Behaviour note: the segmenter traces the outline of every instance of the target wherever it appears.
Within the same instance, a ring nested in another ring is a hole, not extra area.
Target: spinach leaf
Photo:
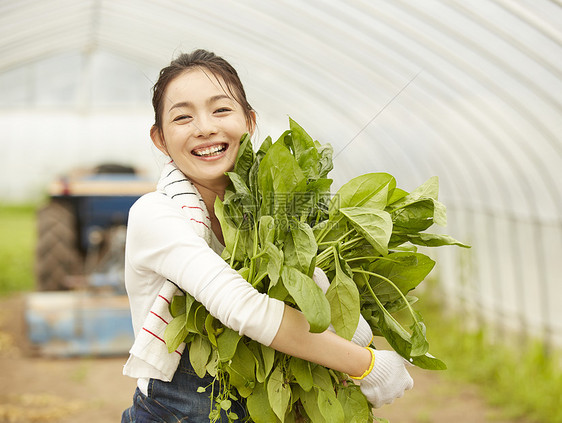
[[[317,246],[313,232],[309,225],[302,222],[294,222],[290,231],[285,238],[284,249],[284,264],[295,268],[307,275],[311,275],[313,270],[311,267],[314,263],[314,259],[316,256]]]
[[[330,218],[340,209],[348,207],[363,207],[376,210],[382,210],[386,207],[389,195],[397,185],[394,177],[385,173],[370,173],[353,178],[341,187],[334,196],[330,205]]]
[[[380,254],[385,255],[388,253],[388,244],[392,231],[392,221],[390,215],[386,212],[382,210],[371,209],[366,207],[346,207],[339,210],[349,221],[352,225]]]
[[[294,299],[296,303],[307,319],[310,325],[310,331],[316,333],[325,331],[328,327],[330,323],[330,306],[322,291],[314,282],[311,278],[294,267],[288,266],[283,266],[281,273],[281,277],[285,287]]]
[[[257,423],[275,423],[281,421],[276,415],[271,406],[266,388],[264,384],[258,383],[252,392],[247,398],[247,407],[253,421]]]
[[[281,367],[276,367],[271,374],[267,384],[267,392],[270,405],[276,416],[284,423],[285,418],[285,414],[288,407],[291,394],[291,391],[288,384],[285,383]]]
[[[331,316],[332,324],[337,334],[346,339],[351,340],[359,322],[360,309],[359,292],[353,280],[342,268],[340,261],[342,259],[338,258],[335,260],[336,268],[335,277],[325,294],[330,304]]]

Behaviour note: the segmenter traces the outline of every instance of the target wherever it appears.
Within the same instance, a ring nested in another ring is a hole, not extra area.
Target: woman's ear
[[[168,156],[169,156],[163,135],[162,135],[161,131],[157,126],[153,125],[151,128],[150,132],[150,136],[154,145],[163,153]]]
[[[248,127],[250,136],[253,136],[254,133],[256,128],[256,114],[254,110],[251,110],[250,113],[250,117],[251,123],[249,129]]]

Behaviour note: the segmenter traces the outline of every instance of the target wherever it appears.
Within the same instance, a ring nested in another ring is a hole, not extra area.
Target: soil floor
[[[30,354],[26,339],[23,315],[23,301],[22,296],[0,297],[0,423],[119,423],[122,411],[130,405],[136,381],[122,375],[121,371],[127,357],[95,358],[90,357],[67,359],[46,358]],[[507,423],[528,423],[523,420],[516,421],[501,419],[498,411],[486,405],[477,388],[448,380],[438,373],[411,367],[410,371],[415,381],[415,387],[402,398],[376,411],[376,415],[387,419],[392,423],[479,423],[484,422]]]

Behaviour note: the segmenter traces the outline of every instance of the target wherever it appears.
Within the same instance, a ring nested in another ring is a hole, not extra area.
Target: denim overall
[[[196,374],[190,363],[187,349],[185,349],[172,381],[166,382],[155,379],[150,379],[146,396],[137,388],[133,397],[133,405],[122,413],[122,423],[175,423],[184,422],[209,423],[209,413],[211,409],[211,402],[209,395],[211,386],[203,393],[198,393],[197,389],[202,386],[206,388],[214,379],[208,375],[201,379]],[[232,401],[231,410],[236,413],[241,421],[245,416],[245,409],[241,403]],[[229,422],[225,413],[222,409],[220,422]]]

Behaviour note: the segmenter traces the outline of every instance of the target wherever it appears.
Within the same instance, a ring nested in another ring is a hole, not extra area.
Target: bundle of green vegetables
[[[311,332],[323,332],[331,323],[340,336],[351,339],[357,326],[360,312],[369,323],[375,335],[382,335],[396,352],[415,365],[427,369],[445,369],[444,363],[429,354],[422,316],[412,306],[418,299],[409,294],[431,271],[436,262],[416,250],[418,246],[465,245],[446,235],[424,232],[434,224],[446,225],[446,209],[438,200],[438,179],[432,178],[410,193],[398,188],[394,177],[385,173],[370,173],[354,178],[339,189],[335,195],[329,194],[332,180],[327,177],[332,168],[332,147],[313,140],[297,123],[290,119],[290,127],[275,143],[269,136],[255,153],[248,134],[243,137],[234,169],[228,173],[231,183],[222,201],[216,200],[215,211],[221,223],[225,244],[223,258],[258,290],[301,310],[308,320]],[[165,339],[171,353],[183,341],[187,342],[191,364],[200,377],[210,373],[216,383],[198,390],[212,396],[213,404],[209,417],[212,422],[220,419],[220,409],[225,410],[230,421],[239,418],[231,409],[231,400],[244,398],[250,418],[256,422],[293,422],[296,417],[313,422],[370,422],[376,420],[367,401],[356,384],[350,382],[346,375],[276,351],[226,328],[189,295],[174,297],[171,306],[172,320],[166,330]],[[332,282],[325,295],[311,278],[315,267],[320,267]],[[412,321],[408,331],[393,315],[403,309]]]

